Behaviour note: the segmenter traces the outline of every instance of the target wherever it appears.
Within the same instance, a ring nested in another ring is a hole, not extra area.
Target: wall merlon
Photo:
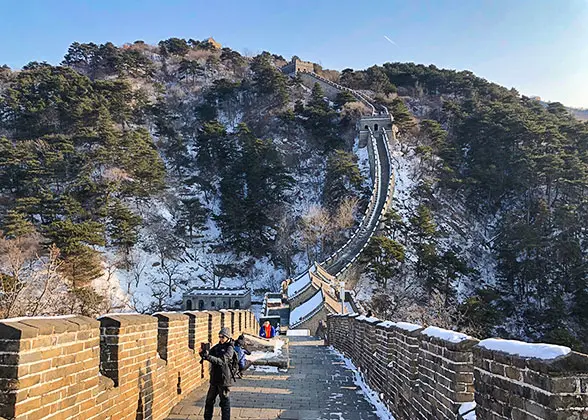
[[[204,313],[194,312],[189,314],[173,313],[159,313],[154,316],[134,314],[111,314],[101,317],[99,321],[85,317],[25,318],[0,321],[0,415],[8,419],[27,420],[38,419],[50,415],[55,418],[106,419],[133,420],[137,418],[138,399],[143,400],[143,407],[152,406],[152,420],[162,420],[180,399],[206,380],[207,373],[189,342],[190,333],[199,342],[215,339],[220,325],[220,313]],[[238,329],[240,319],[250,317],[250,325],[257,324],[250,312],[236,312],[232,316]],[[178,374],[181,380],[181,393],[178,392]],[[196,320],[191,327],[190,320]]]
[[[502,352],[488,350],[479,346],[477,339],[461,336],[461,342],[454,342],[437,337],[423,334],[423,328],[411,331],[400,328],[393,323],[385,322],[373,326],[363,318],[344,316],[328,316],[329,343],[339,349],[360,366],[370,387],[383,395],[384,401],[398,420],[461,419],[457,411],[463,403],[477,401],[476,411],[478,420],[495,419],[579,419],[588,418],[588,355],[573,352],[547,360],[528,358]]]

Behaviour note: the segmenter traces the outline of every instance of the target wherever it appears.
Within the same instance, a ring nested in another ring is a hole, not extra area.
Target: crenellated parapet
[[[383,321],[355,315],[332,315],[328,317],[328,342],[350,359],[360,370],[367,384],[380,395],[397,420],[462,419],[494,420],[521,419],[588,419],[588,355],[573,352],[567,347],[543,344],[533,344],[510,340],[490,339],[480,341],[467,335],[434,327],[425,328],[411,323]]]
[[[214,342],[222,325],[231,328],[234,337],[243,332],[256,334],[260,326],[251,311],[232,310],[224,312],[205,311],[180,313],[174,312],[160,312],[152,316],[135,314],[111,314],[102,316],[97,320],[82,316],[0,319],[0,416],[8,419],[29,420],[45,418],[77,418],[87,420],[110,419],[164,419],[175,404],[191,391],[208,380],[208,369],[199,363],[199,350],[201,342]]]

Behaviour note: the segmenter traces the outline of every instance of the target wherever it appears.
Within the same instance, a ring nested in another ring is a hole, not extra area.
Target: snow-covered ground
[[[344,363],[346,368],[352,371],[354,376],[354,384],[358,386],[361,390],[361,393],[365,395],[368,400],[373,404],[376,410],[376,413],[381,420],[396,420],[382,401],[377,393],[370,389],[363,379],[359,371],[350,359],[346,357],[331,346],[328,349],[340,359]]]

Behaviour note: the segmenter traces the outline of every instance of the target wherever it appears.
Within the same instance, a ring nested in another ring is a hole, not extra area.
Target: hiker
[[[261,327],[259,335],[262,337],[267,338],[273,338],[275,335],[275,328],[271,325],[269,321],[266,320]]]
[[[285,297],[287,297],[287,292],[289,284],[290,279],[286,279],[282,281],[281,284],[282,295]]]
[[[208,351],[204,351],[200,353],[201,358],[210,363],[210,384],[206,398],[204,420],[212,420],[214,406],[217,395],[220,397],[220,404],[222,420],[230,420],[230,391],[231,381],[235,379],[231,367],[235,354],[233,341],[231,338],[231,334],[228,328],[222,328],[219,332],[219,343],[214,346]]]
[[[245,338],[242,333],[235,342],[234,349],[237,354],[239,369],[239,376],[242,377],[242,373],[248,369],[252,365],[251,361],[246,359],[246,355],[250,355],[251,353],[246,347],[245,342]]]
[[[369,309],[366,315],[367,318],[371,318],[373,315],[372,311],[370,310]]]
[[[316,332],[316,336],[321,339],[326,339],[327,337],[327,326],[324,320],[319,320],[318,326]]]

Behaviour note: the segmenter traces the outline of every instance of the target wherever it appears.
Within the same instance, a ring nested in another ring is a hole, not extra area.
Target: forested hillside
[[[112,310],[157,310],[177,308],[183,291],[196,286],[247,285],[258,293],[275,288],[282,279],[327,253],[347,237],[365,194],[357,157],[351,153],[354,143],[354,122],[359,108],[345,99],[329,105],[318,85],[313,91],[281,74],[278,67],[286,61],[266,52],[251,58],[209,42],[172,38],[152,47],[139,41],[119,48],[111,44],[72,44],[60,66],[34,62],[17,72],[4,67],[0,76],[0,212],[2,231],[2,316],[66,313],[94,314]]]
[[[245,285],[259,295],[344,243],[370,196],[365,149],[357,148],[355,124],[362,107],[349,94],[327,102],[318,85],[312,90],[278,72],[285,58],[265,52],[251,58],[209,42],[173,38],[152,46],[139,41],[122,46],[72,43],[61,65],[32,62],[20,71],[0,69],[0,187],[2,316],[66,313],[94,314],[110,310],[156,310],[176,308],[182,292],[194,286]],[[359,301],[381,316],[458,328],[483,336],[491,334],[566,344],[586,351],[588,344],[588,280],[586,223],[588,214],[588,124],[575,119],[561,103],[543,104],[468,73],[409,63],[388,63],[363,70],[328,71],[315,64],[315,72],[364,93],[393,112],[399,140],[393,152],[396,180],[395,200],[381,231],[368,246],[349,281]]]
[[[395,209],[389,214],[385,235],[374,242],[365,258],[368,270],[379,283],[373,303],[375,310],[394,316],[430,320],[469,330],[482,336],[491,334],[567,344],[585,350],[588,343],[588,280],[586,223],[588,219],[588,124],[578,121],[558,102],[547,106],[465,72],[458,72],[411,64],[388,63],[357,72],[350,69],[342,71],[341,82],[353,88],[372,90],[381,102],[390,104],[401,133],[401,147],[395,152],[398,178]],[[385,93],[397,92],[400,97],[388,102]],[[389,293],[380,292],[385,285]]]

